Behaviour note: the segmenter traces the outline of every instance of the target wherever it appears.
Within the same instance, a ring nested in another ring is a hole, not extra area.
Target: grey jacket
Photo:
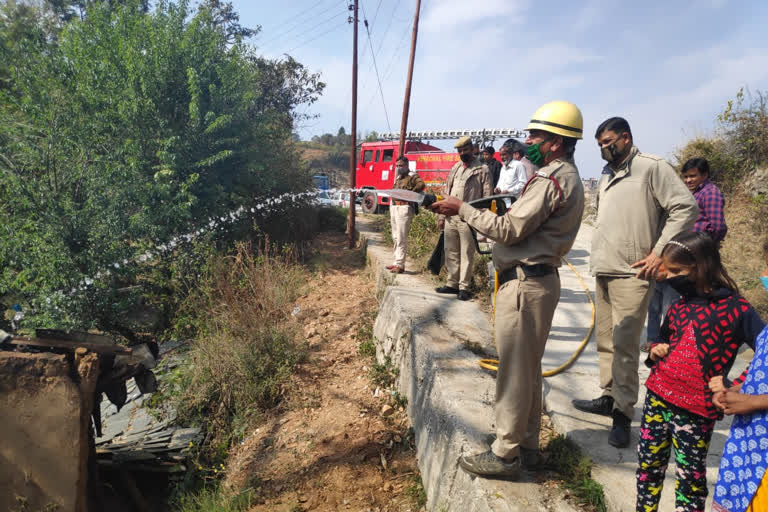
[[[667,242],[677,234],[691,229],[699,213],[697,203],[674,169],[663,158],[643,153],[633,146],[627,159],[617,170],[606,166],[598,184],[597,217],[592,243],[591,270],[594,275],[635,275],[637,271],[631,268],[632,264],[648,256],[652,250],[659,256]]]

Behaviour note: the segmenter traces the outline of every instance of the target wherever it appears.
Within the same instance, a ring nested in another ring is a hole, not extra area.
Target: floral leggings
[[[667,403],[649,390],[645,400],[641,425],[641,435],[638,445],[637,493],[636,512],[657,512],[670,454],[673,447],[676,464],[675,512],[704,512],[707,494],[706,475],[706,458],[715,422]]]

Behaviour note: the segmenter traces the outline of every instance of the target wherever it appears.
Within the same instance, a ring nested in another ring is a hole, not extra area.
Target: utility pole
[[[417,0],[413,28],[409,64],[403,109],[400,133],[398,155],[402,156],[404,152],[405,137],[407,128],[412,80],[418,30],[420,7],[421,0]]]
[[[356,192],[356,152],[357,96],[357,77],[358,73],[357,62],[358,38],[358,0],[354,0],[353,5],[348,6],[353,12],[351,19],[353,26],[353,50],[352,73],[352,98],[351,121],[350,168],[350,202],[348,226],[349,244],[349,249],[354,248],[355,244],[355,216],[356,204],[355,200]]]

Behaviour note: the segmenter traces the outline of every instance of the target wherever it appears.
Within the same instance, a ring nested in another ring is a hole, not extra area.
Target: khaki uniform
[[[444,239],[445,263],[448,275],[447,286],[464,290],[468,290],[471,284],[475,247],[474,237],[467,223],[456,217],[447,218],[440,216],[445,220]],[[492,177],[486,165],[478,159],[465,166],[463,162],[457,162],[451,170],[445,186],[445,192],[447,196],[453,196],[464,201],[471,201],[492,195]]]
[[[493,264],[499,272],[516,267],[517,279],[506,282],[499,288],[496,299],[495,338],[499,354],[499,365],[496,384],[495,418],[497,437],[491,448],[495,455],[508,459],[519,455],[520,447],[538,449],[542,395],[541,362],[556,306],[560,295],[560,281],[557,272],[538,277],[527,277],[519,265],[544,264],[559,268],[563,256],[570,250],[578,232],[584,208],[584,189],[573,159],[561,158],[550,163],[538,171],[521,196],[504,216],[476,209],[467,204],[461,205],[459,216],[480,233],[497,242],[493,248]]]
[[[393,200],[390,206],[390,213],[391,227],[394,249],[394,265],[404,269],[407,255],[407,244],[409,229],[415,213],[415,208],[409,203]],[[397,178],[393,185],[393,189],[401,189],[410,190],[416,192],[422,192],[426,186],[419,174],[413,174]]]
[[[659,256],[667,242],[678,233],[691,229],[698,215],[698,206],[692,195],[672,167],[660,157],[642,153],[634,146],[627,159],[617,170],[606,166],[598,185],[598,212],[592,244],[590,266],[596,278],[596,332],[600,370],[600,384],[604,395],[614,397],[614,407],[631,419],[638,398],[639,382],[639,347],[654,283],[635,278],[637,271],[630,266],[649,255],[652,250]]]

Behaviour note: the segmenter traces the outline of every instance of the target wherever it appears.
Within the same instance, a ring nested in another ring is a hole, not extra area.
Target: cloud
[[[547,100],[563,99],[575,102],[584,114],[586,140],[579,144],[576,155],[583,176],[596,176],[603,166],[591,136],[598,123],[614,114],[628,117],[640,149],[668,157],[693,133],[701,135],[712,131],[716,115],[744,84],[755,90],[768,89],[768,52],[758,20],[761,7],[749,18],[722,7],[722,2],[711,0],[691,17],[692,9],[668,9],[661,4],[623,6],[593,1],[569,5],[541,26],[539,7],[527,1],[489,0],[483,3],[454,0],[432,0],[425,2],[417,52],[409,126],[413,130],[500,128],[524,128],[532,113]],[[320,70],[328,85],[323,97],[309,110],[323,115],[307,135],[337,130],[339,125],[349,126],[350,96],[349,35],[345,33],[343,45],[305,48],[299,59],[311,69]],[[408,22],[395,31],[394,27],[383,42],[383,34],[374,34],[374,48],[383,43],[377,58],[392,129],[399,128],[407,62]],[[377,83],[369,57],[361,58],[358,124],[361,130],[387,131]],[[368,43],[361,32],[361,53]],[[404,12],[411,8],[412,2],[402,2]]]
[[[457,37],[470,36],[466,32],[471,26],[483,21],[490,20],[492,24],[509,25],[520,24],[525,21],[524,15],[528,9],[530,4],[529,0],[485,0],[481,5],[477,2],[462,0],[433,0],[425,11],[420,28],[427,32],[460,31],[452,34]]]

